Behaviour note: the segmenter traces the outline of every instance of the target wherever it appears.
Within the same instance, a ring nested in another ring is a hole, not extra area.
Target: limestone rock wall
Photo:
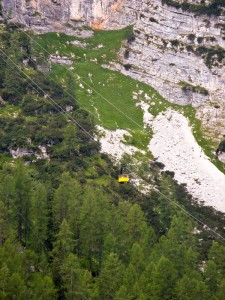
[[[121,55],[125,68],[124,72],[149,84],[156,88],[165,98],[172,102],[183,104],[193,103],[194,105],[198,105],[209,99],[213,101],[224,101],[225,97],[225,41],[224,37],[225,29],[225,17],[219,17],[195,16],[191,13],[183,12],[167,5],[162,5],[160,0],[153,0],[151,1],[143,1],[142,10],[139,18],[134,27],[135,40],[125,45]],[[185,87],[185,83],[193,86],[194,92],[190,89]]]
[[[39,32],[50,31],[50,30],[65,31],[65,26],[72,25],[76,26],[87,25],[97,29],[117,29],[135,23],[142,1],[138,0],[137,1],[109,0],[2,0],[2,6],[3,16],[8,18],[12,21],[15,21],[23,23],[35,29]]]
[[[202,120],[203,127],[203,131],[207,132],[208,138],[214,139],[216,143],[221,140],[225,133],[225,126],[224,122],[225,116],[225,14],[222,16],[212,16],[210,17],[206,15],[196,16],[192,13],[183,11],[167,5],[162,5],[161,0],[144,0],[137,21],[134,26],[134,37],[131,41],[124,43],[124,47],[121,50],[121,60],[123,64],[115,67],[125,74],[150,85],[156,89],[164,98],[171,102],[183,105],[191,104],[197,108],[197,117]]]

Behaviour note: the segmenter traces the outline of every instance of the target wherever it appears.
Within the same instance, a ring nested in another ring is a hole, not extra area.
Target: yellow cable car
[[[125,183],[129,182],[129,178],[127,174],[120,174],[118,177],[118,182],[121,183]]]
[[[126,174],[124,174],[124,166],[121,166],[120,170],[120,174],[118,176],[118,182],[121,183],[125,183],[129,182],[129,176]]]

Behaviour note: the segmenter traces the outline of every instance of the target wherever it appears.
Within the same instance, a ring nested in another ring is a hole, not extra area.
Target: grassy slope
[[[96,123],[114,131],[116,128],[129,129],[134,137],[126,142],[146,149],[148,137],[150,138],[151,133],[139,133],[143,125],[142,117],[143,115],[141,109],[135,106],[136,102],[143,100],[145,93],[153,99],[155,103],[149,110],[154,116],[170,107],[182,112],[190,121],[196,139],[205,152],[217,166],[221,171],[225,172],[223,164],[216,160],[213,153],[216,146],[210,141],[203,138],[200,121],[195,118],[195,109],[190,106],[183,107],[172,104],[165,100],[152,88],[142,83],[136,81],[119,73],[102,68],[101,64],[118,60],[118,54],[122,41],[130,35],[132,28],[128,28],[118,31],[95,31],[93,38],[84,39],[66,36],[65,34],[61,34],[51,33],[34,37],[39,45],[33,43],[39,55],[47,56],[45,51],[39,47],[41,46],[53,55],[56,51],[61,55],[66,55],[70,56],[74,63],[72,73],[76,82],[74,87],[79,105],[88,110],[95,116]],[[66,73],[69,72],[67,68],[56,64],[54,64],[49,75],[58,80],[63,84]],[[85,48],[81,48],[68,43],[73,40],[78,40],[89,45]],[[141,95],[139,93],[137,101],[132,99],[133,92],[137,93],[141,90],[143,91]]]

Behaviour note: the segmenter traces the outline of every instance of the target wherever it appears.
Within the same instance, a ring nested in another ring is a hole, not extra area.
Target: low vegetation
[[[182,81],[177,84],[180,86],[181,86],[183,91],[191,91],[197,93],[203,94],[204,95],[208,95],[208,93],[207,89],[203,88],[205,87],[191,85],[190,83],[184,82]]]
[[[186,1],[166,0],[162,0],[162,3],[178,8],[181,8],[182,10],[191,12],[196,14],[197,15],[206,15],[210,16],[215,15],[213,16],[218,16],[222,15],[225,4],[223,0],[216,0],[210,1],[210,3],[209,4],[205,4],[205,1],[201,1],[201,3],[199,4],[190,3]]]
[[[218,153],[219,152],[225,152],[225,140],[222,140],[219,145],[216,152]]]

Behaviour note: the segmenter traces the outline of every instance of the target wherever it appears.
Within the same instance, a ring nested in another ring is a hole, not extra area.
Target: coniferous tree
[[[10,276],[10,272],[6,264],[4,263],[3,263],[0,269],[0,299],[8,299],[8,293],[9,291],[8,284]]]
[[[45,242],[47,238],[47,227],[48,221],[47,200],[47,194],[46,189],[44,185],[39,183],[36,187],[34,192],[33,193],[31,203],[31,207],[30,218],[32,222],[32,227],[35,234],[32,235],[32,239],[31,245],[34,250],[41,255],[41,251],[45,251]]]
[[[6,207],[5,207],[3,202],[0,199],[0,247],[2,246],[4,242],[7,238],[9,235],[9,229],[10,225],[8,221],[8,215]]]
[[[215,263],[217,267],[217,269],[223,277],[224,275],[225,277],[225,248],[224,246],[219,244],[220,243],[216,242],[217,241],[213,242],[212,246],[209,253],[209,259]]]
[[[67,152],[70,157],[75,155],[78,153],[79,149],[79,144],[77,138],[77,130],[75,126],[75,125],[72,124],[67,126],[64,132],[64,144],[66,148],[65,154]]]
[[[210,291],[212,298],[214,294],[215,295],[218,289],[218,287],[221,281],[222,277],[220,273],[217,268],[216,264],[212,261],[211,260],[207,261],[203,275],[205,280],[204,281],[205,283],[208,287]]]
[[[80,240],[79,238],[80,246],[79,254],[86,257],[89,263],[90,269],[93,272],[98,272],[100,265],[103,253],[103,248],[105,236],[106,236],[109,229],[109,216],[108,218],[109,207],[108,202],[105,196],[99,189],[95,189],[87,188],[83,195],[83,203],[80,214]]]
[[[22,300],[26,299],[28,292],[27,288],[23,279],[17,272],[14,272],[10,277],[8,283],[8,299],[13,299]]]
[[[225,279],[223,278],[220,283],[218,287],[218,290],[216,294],[218,300],[224,299],[225,291]]]
[[[152,299],[154,300],[158,300],[165,299],[163,300],[172,299],[175,297],[175,285],[177,278],[177,272],[170,260],[162,256],[158,262],[152,274],[152,284],[151,289]]]
[[[66,257],[73,251],[74,245],[74,241],[72,237],[73,235],[68,224],[65,218],[60,226],[60,230],[58,234],[56,236],[56,240],[54,246],[53,253],[54,257],[57,257],[61,263],[64,259]]]
[[[61,224],[60,227],[59,233],[56,235],[56,239],[52,253],[53,257],[52,269],[53,273],[54,281],[57,287],[59,287],[59,292],[60,298],[63,294],[61,272],[61,267],[63,262],[73,250],[74,248],[74,244],[73,235],[66,220],[64,219]]]
[[[144,258],[144,254],[143,250],[139,244],[138,243],[134,243],[131,250],[130,262],[125,271],[123,283],[123,288],[120,292],[124,290],[126,287],[126,291],[127,299],[131,299],[135,298],[138,299],[141,297],[142,291],[140,284],[141,274],[144,272],[145,268],[145,264],[146,262]],[[117,298],[118,296],[120,294],[117,294]]]
[[[74,198],[74,181],[70,176],[68,172],[66,172],[62,174],[61,178],[61,182],[58,188],[55,193],[54,197],[53,206],[53,221],[56,229],[58,229],[63,220],[68,218],[69,208],[69,203],[73,203],[72,202]]]
[[[114,299],[114,297],[116,293],[119,289],[123,282],[122,283],[124,273],[124,269],[120,260],[119,259],[118,255],[113,253],[110,253],[103,263],[101,272],[99,278],[99,291],[100,299],[106,300],[104,299],[110,300]]]
[[[22,161],[18,161],[16,166],[15,173],[15,203],[13,206],[14,211],[17,221],[17,227],[18,239],[21,243],[21,241],[26,242],[28,238],[29,231],[31,227],[29,215],[30,209],[31,186],[31,180],[29,175],[28,174],[26,167],[24,166]]]
[[[23,48],[23,46],[20,40],[20,33],[16,32],[14,32],[10,37],[10,45],[6,55],[4,59],[6,62],[6,67],[4,75],[4,83],[3,81],[4,90],[3,97],[11,103],[17,103],[20,98],[21,98],[21,94],[25,92],[25,85],[24,87],[25,80],[24,82],[25,77],[21,71],[19,70],[22,66],[22,62],[26,55],[25,44]]]
[[[5,206],[7,209],[8,210],[11,208],[12,204],[13,203],[10,203],[15,201],[15,180],[12,175],[8,174],[7,175],[7,170],[3,170],[0,187],[0,197],[3,202],[4,202]]]
[[[46,299],[47,300],[53,300],[57,299],[57,291],[55,287],[51,277],[47,275],[44,275],[40,273],[36,273],[32,278],[31,282],[28,284],[30,285],[29,292],[29,299],[34,300]]]
[[[65,292],[64,293],[65,295],[65,299],[84,300],[88,299],[92,299],[92,278],[90,273],[86,270],[81,268],[79,260],[77,256],[71,253],[64,260],[61,266],[60,272],[62,279],[62,287]]]
[[[211,299],[210,294],[210,293],[208,288],[202,280],[200,274],[196,272],[191,272],[188,274],[184,275],[184,277],[178,282],[177,287],[177,298],[180,300],[190,300],[194,299],[199,300],[204,300],[213,299],[213,296]]]

